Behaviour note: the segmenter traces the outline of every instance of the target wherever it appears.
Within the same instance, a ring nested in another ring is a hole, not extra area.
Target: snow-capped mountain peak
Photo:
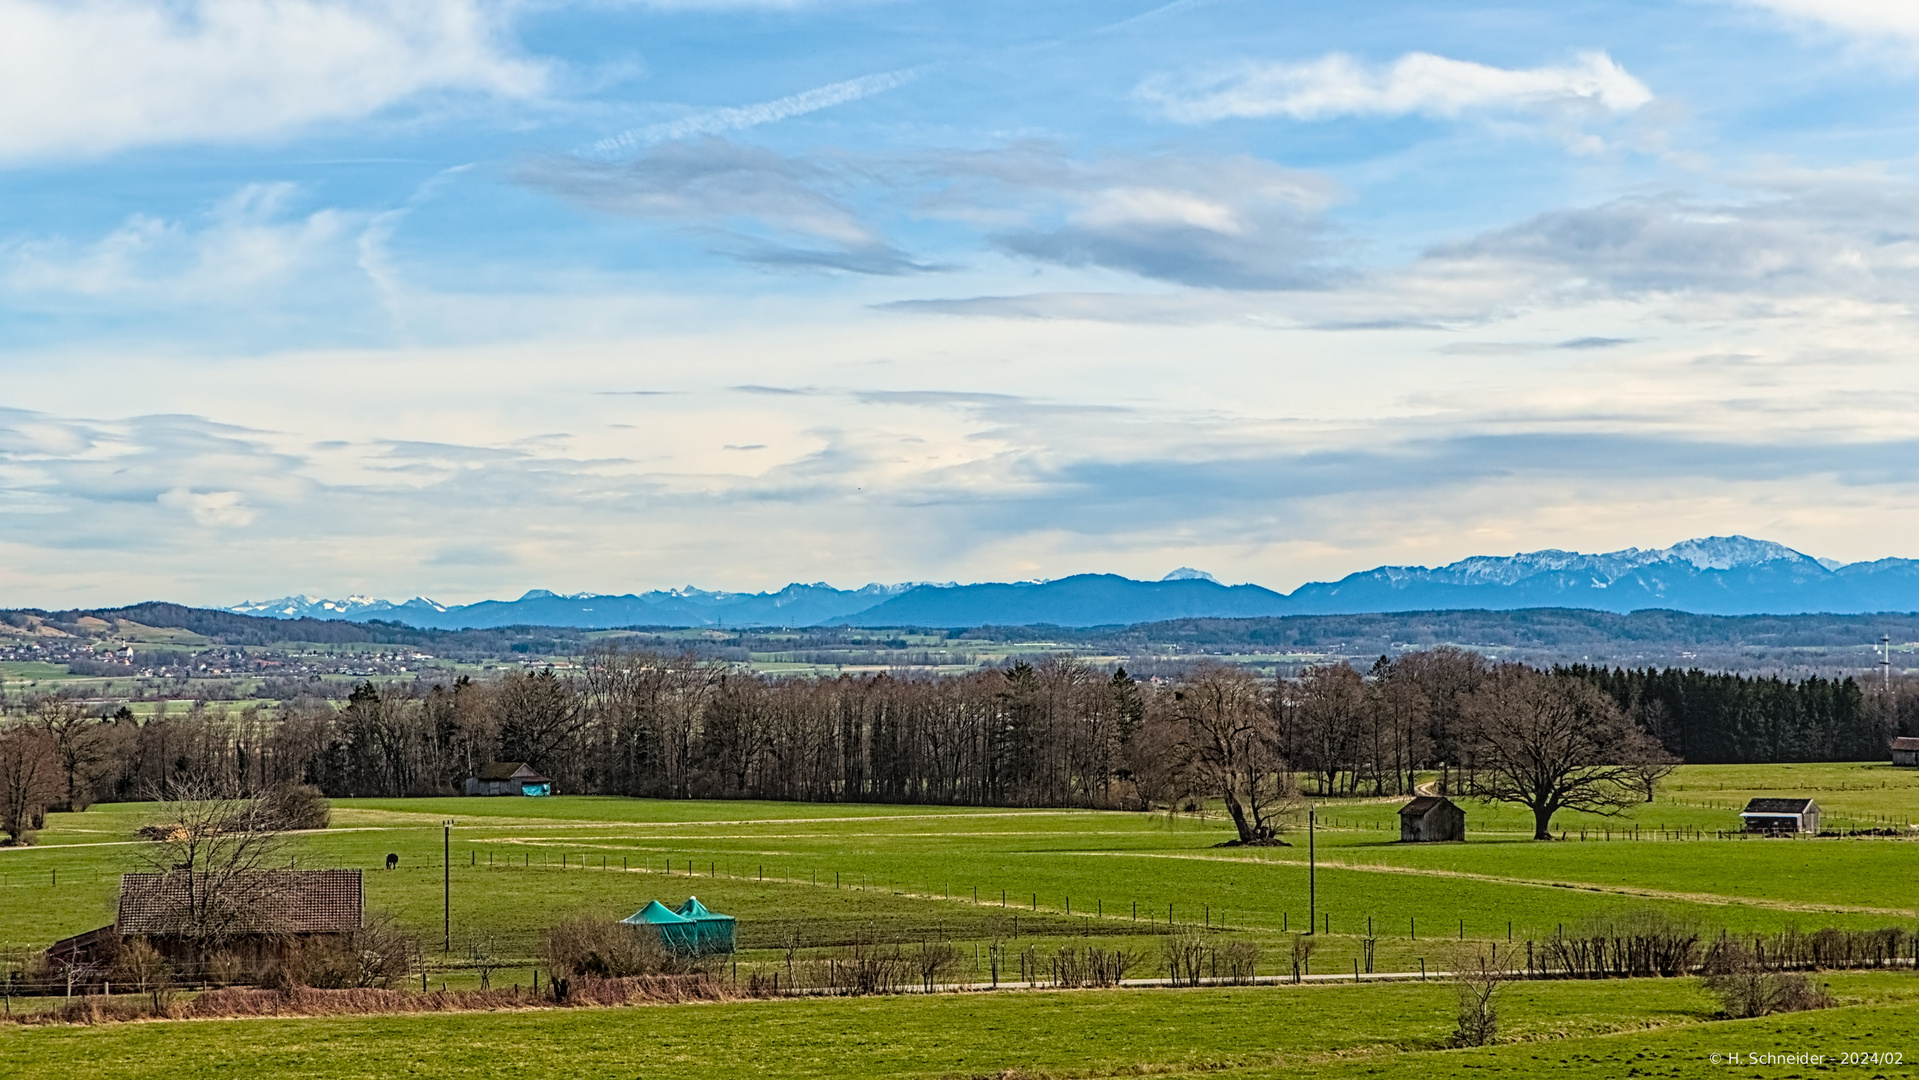
[[[1777,561],[1795,561],[1818,562],[1808,556],[1781,544],[1736,535],[1688,540],[1654,553],[1669,559],[1688,562],[1700,570],[1725,570]]]

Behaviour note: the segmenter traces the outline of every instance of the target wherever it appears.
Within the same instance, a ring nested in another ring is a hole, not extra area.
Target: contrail
[[[742,106],[714,109],[669,122],[635,128],[600,140],[581,151],[582,156],[612,157],[639,147],[669,140],[734,131],[809,113],[884,92],[909,83],[921,75],[922,67],[869,75],[824,86],[774,100]]]

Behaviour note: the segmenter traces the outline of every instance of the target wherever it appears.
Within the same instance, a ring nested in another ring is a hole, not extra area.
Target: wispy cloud
[[[603,211],[674,226],[704,229],[716,250],[746,261],[769,266],[834,269],[867,274],[898,274],[924,269],[874,229],[843,195],[848,183],[840,171],[824,163],[708,137],[688,142],[675,141],[649,147],[630,161],[613,163],[568,156],[529,163],[520,170],[522,180]]]
[[[1046,145],[1028,144],[992,152],[934,157],[927,165],[950,179],[950,187],[928,206],[931,213],[999,221],[991,242],[1009,254],[1062,266],[1095,267],[1205,287],[1265,289],[1314,286],[1336,275],[1325,263],[1323,210],[1339,197],[1338,187],[1324,177],[1285,168],[1254,157],[1118,156],[1080,162]]]
[[[660,142],[729,133],[819,111],[901,87],[919,77],[923,69],[913,68],[872,74],[826,85],[777,99],[741,106],[705,110],[671,121],[637,127],[597,141],[579,152],[582,157],[611,159]]]
[[[1138,96],[1178,122],[1201,123],[1227,119],[1284,117],[1305,122],[1348,116],[1457,116],[1471,110],[1521,110],[1577,105],[1619,114],[1637,109],[1654,100],[1651,91],[1603,52],[1582,52],[1569,64],[1523,69],[1506,69],[1414,51],[1383,67],[1370,67],[1347,55],[1334,53],[1306,63],[1246,64],[1209,74],[1151,78],[1138,87]]]

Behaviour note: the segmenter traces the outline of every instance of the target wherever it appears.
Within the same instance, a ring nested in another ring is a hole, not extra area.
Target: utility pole
[[[1310,807],[1309,812],[1309,913],[1308,934],[1317,934],[1316,903],[1316,851],[1315,842],[1316,820],[1316,807]]]
[[[1890,656],[1890,634],[1884,634],[1881,641],[1882,651],[1882,658],[1881,663],[1884,679],[1884,687],[1888,692],[1890,688],[1890,673],[1891,669]]]
[[[443,819],[443,842],[443,951],[450,953],[450,831],[455,819]]]

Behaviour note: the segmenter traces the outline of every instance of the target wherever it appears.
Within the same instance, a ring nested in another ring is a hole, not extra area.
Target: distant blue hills
[[[1044,582],[872,585],[846,591],[823,584],[792,584],[776,592],[734,593],[689,588],[622,595],[531,591],[516,600],[445,606],[421,597],[399,603],[357,595],[340,601],[303,596],[232,606],[235,613],[278,617],[392,621],[423,628],[451,629],[527,625],[585,628],[822,626],[963,628],[986,625],[1105,626],[1190,618],[1228,618],[1448,610],[1504,610],[1547,607],[1591,609],[1621,613],[1654,608],[1715,615],[1919,612],[1919,560],[1891,558],[1843,565],[1824,562],[1777,543],[1734,536],[1697,539],[1660,549],[1629,549],[1596,555],[1550,549],[1501,557],[1477,556],[1439,567],[1386,566],[1282,593],[1252,584],[1225,586],[1201,572],[1183,568],[1156,582],[1107,574],[1083,574]]]

